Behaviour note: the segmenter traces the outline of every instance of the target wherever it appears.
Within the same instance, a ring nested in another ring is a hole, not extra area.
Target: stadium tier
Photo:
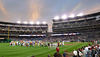
[[[53,24],[52,29],[53,33],[54,34],[50,35],[56,37],[54,36],[59,37],[60,37],[60,36],[64,38],[64,39],[68,38],[66,39],[71,39],[71,38],[75,40],[75,39],[79,39],[84,40],[82,39],[90,41],[94,39],[99,39],[100,37],[100,12],[98,12],[96,13],[86,15],[73,17],[74,18],[70,17],[65,19],[59,18],[61,19],[53,19],[52,22],[53,20]]]
[[[31,38],[35,38],[33,37],[37,38],[46,37],[46,34],[48,30],[48,24],[41,24],[43,23],[39,24],[30,24],[16,23],[6,22],[0,21],[0,39],[7,38],[14,39],[21,38],[19,39],[25,38],[29,38],[27,39]]]

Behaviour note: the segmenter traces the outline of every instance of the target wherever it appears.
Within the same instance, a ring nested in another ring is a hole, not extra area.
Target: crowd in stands
[[[77,21],[66,22],[62,22],[62,21],[59,23],[54,23],[54,26],[53,27],[55,28],[59,28],[68,27],[66,28],[71,27],[80,27],[85,26],[98,25],[100,24],[100,17],[99,20],[96,20],[96,18],[91,18],[93,19],[88,19]]]
[[[100,37],[100,31],[96,32],[90,32],[80,33],[82,34],[78,37],[82,39],[88,39],[86,40],[90,39],[95,40],[95,39]]]
[[[10,27],[9,30],[12,31],[24,31],[22,30],[27,31],[36,31],[41,30],[39,31],[45,30],[43,31],[47,30],[47,27]],[[8,27],[6,26],[0,26],[0,30],[4,30],[7,31],[8,29]]]
[[[44,37],[37,37],[33,38],[9,38],[12,39],[14,41],[22,41],[20,40],[24,41],[29,41],[36,40],[40,40],[44,41],[42,40],[46,38]]]
[[[100,40],[99,38],[100,36],[100,31],[94,33],[92,32],[84,33],[80,33],[80,35],[71,35],[63,36],[59,36],[53,37],[55,36],[51,37],[38,37],[40,36],[36,37],[32,37],[18,38],[19,37],[15,38],[11,38],[9,39],[18,40],[36,40],[49,41],[55,42],[59,41],[72,42],[85,41],[99,40]]]

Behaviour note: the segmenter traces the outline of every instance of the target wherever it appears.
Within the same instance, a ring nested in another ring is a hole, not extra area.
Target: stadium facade
[[[52,36],[55,37],[59,37],[62,36],[60,37],[70,38],[71,40],[71,36],[73,39],[73,36],[75,40],[76,39],[86,40],[84,41],[89,40],[87,41],[91,40],[90,41],[95,39],[99,39],[100,37],[100,12],[98,12],[96,13],[90,14],[81,16],[77,16],[72,18],[61,19],[63,18],[58,19],[54,19],[52,20],[53,22],[52,29],[53,33]]]
[[[48,24],[41,24],[43,23],[39,24],[28,24],[20,23],[16,23],[6,22],[0,21],[0,37],[1,39],[6,38],[14,39],[18,39],[29,38],[27,39],[33,38],[34,40],[34,36],[36,38],[46,37],[46,34],[48,30]]]
[[[95,13],[86,15],[73,17],[74,18],[70,17],[65,19],[62,18],[58,19],[53,19],[52,22],[53,20],[52,31],[54,32],[50,33],[48,31],[48,24],[38,23],[40,24],[30,24],[20,23],[16,23],[8,22],[0,21],[0,39],[16,39],[14,40],[18,39],[22,40],[23,39],[32,40],[36,39],[37,40],[44,40],[44,39],[48,41],[50,40],[51,41],[64,40],[68,40],[73,41],[73,40],[75,41],[80,40],[84,41],[82,40],[87,41],[96,40],[100,38],[100,12]],[[0,40],[1,41],[3,40]]]

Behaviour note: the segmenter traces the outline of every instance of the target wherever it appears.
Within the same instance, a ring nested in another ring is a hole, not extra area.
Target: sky
[[[83,13],[84,15],[93,13],[100,12],[100,0],[0,0],[0,21],[13,22],[15,23],[17,21],[21,21],[21,22],[25,21],[30,22],[30,21],[37,22],[37,21],[41,22],[46,21],[47,23],[48,25],[49,23],[49,32],[53,31],[52,30],[52,20],[55,16],[59,16],[62,17],[60,16],[65,15],[69,16],[70,14],[74,14],[76,15],[80,13]]]

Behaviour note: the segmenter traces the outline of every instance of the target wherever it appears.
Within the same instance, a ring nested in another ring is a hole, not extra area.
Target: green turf
[[[56,49],[52,48],[54,49],[48,49],[48,47],[28,47],[14,46],[9,46],[9,43],[0,43],[0,57],[4,56],[5,57],[31,57],[33,55],[36,57],[47,57],[47,56],[49,53],[52,57],[56,51]],[[67,42],[69,43],[66,42],[65,44],[75,44],[73,45],[68,45],[62,46],[61,45],[60,50],[61,55],[64,51],[64,50],[68,50],[68,52],[70,52],[74,50],[72,49],[77,49],[89,44],[88,42],[83,42],[85,43],[79,42],[81,43],[75,42]]]

